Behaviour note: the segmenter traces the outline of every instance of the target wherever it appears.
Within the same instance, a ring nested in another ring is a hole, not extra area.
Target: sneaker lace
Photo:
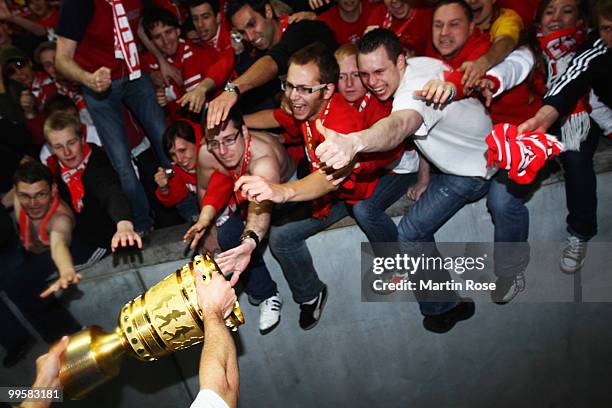
[[[523,273],[517,273],[517,274],[514,278],[515,291],[518,293],[524,291],[526,286],[525,277]]]
[[[576,260],[580,260],[583,256],[586,242],[574,236],[567,237],[567,242],[566,246],[563,251],[563,256],[572,259]]]

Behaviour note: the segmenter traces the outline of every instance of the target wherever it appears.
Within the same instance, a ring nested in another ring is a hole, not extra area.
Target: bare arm
[[[462,82],[465,88],[472,88],[480,78],[485,75],[486,71],[498,64],[502,61],[513,51],[517,44],[515,40],[511,37],[504,34],[503,36],[497,37],[489,49],[485,54],[473,61],[467,61],[462,64],[460,70],[464,72]]]
[[[268,129],[278,127],[281,125],[278,122],[274,117],[274,109],[265,109],[248,115],[244,115],[244,119],[246,126],[250,129]]]
[[[202,311],[205,336],[200,362],[199,372],[200,386],[201,390],[207,389],[215,392],[231,407],[237,407],[239,384],[239,372],[235,344],[225,324],[224,319],[231,311],[236,298],[235,292],[224,278],[218,274],[214,275],[208,284],[204,284],[200,270],[196,270],[195,274],[196,288],[198,296],[198,302]]]
[[[93,73],[88,72],[78,65],[74,59],[78,43],[75,41],[58,35],[57,44],[55,65],[57,70],[67,79],[81,84],[91,89],[95,92],[104,92],[111,84],[111,72],[109,68],[105,67],[101,67]]]
[[[72,256],[69,248],[73,225],[73,220],[68,216],[63,214],[59,214],[52,217],[49,227],[50,229],[50,246],[51,256],[54,263],[58,270],[59,278],[46,289],[40,296],[45,297],[61,289],[66,289],[69,285],[78,283],[83,276],[75,272]]]
[[[317,120],[317,128],[325,137],[325,141],[316,148],[316,156],[329,167],[339,169],[349,165],[357,153],[366,152],[381,152],[390,150],[396,147],[406,138],[414,134],[423,123],[423,119],[417,111],[410,109],[405,109],[394,112],[389,116],[378,121],[371,128],[345,135],[323,127]]]
[[[559,113],[553,106],[549,105],[543,105],[538,111],[535,116],[522,123],[518,128],[519,132],[546,132],[551,125],[558,119]]]

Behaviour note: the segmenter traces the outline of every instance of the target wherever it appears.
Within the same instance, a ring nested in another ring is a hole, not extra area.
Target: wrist
[[[166,195],[170,192],[169,191],[168,185],[164,185],[166,186],[159,186],[159,189],[162,194]]]

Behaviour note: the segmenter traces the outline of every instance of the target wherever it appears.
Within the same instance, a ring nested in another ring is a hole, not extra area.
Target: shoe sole
[[[561,263],[559,265],[561,272],[568,275],[572,275],[576,273],[581,270],[584,264],[584,260],[579,266],[575,268],[569,269],[566,267]]]
[[[302,329],[306,331],[311,329],[315,327],[321,319],[325,305],[326,305],[328,294],[326,294],[326,295],[322,302],[321,301],[320,313],[319,317],[314,323],[309,326],[305,327],[302,327],[300,326]]]
[[[260,329],[259,331],[261,335],[265,335],[269,333],[275,329],[280,323],[281,319],[281,317],[279,317],[279,319],[275,324],[268,328],[263,330]]]

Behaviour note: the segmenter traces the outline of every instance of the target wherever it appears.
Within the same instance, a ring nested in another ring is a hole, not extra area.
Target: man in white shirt
[[[340,168],[348,164],[357,153],[389,150],[411,135],[423,155],[440,170],[441,174],[433,176],[425,193],[408,211],[399,224],[399,241],[409,253],[428,256],[438,256],[434,243],[434,233],[463,206],[482,197],[487,193],[494,170],[487,169],[485,153],[488,149],[484,139],[492,129],[491,121],[480,102],[472,98],[464,99],[443,107],[425,102],[415,95],[430,79],[443,79],[443,72],[446,68],[443,62],[427,58],[412,58],[406,61],[396,37],[389,31],[378,29],[367,34],[359,43],[358,63],[362,81],[382,101],[394,97],[392,114],[376,123],[368,129],[348,135],[343,135],[321,127],[327,139],[316,150],[317,156],[329,166]],[[474,305],[470,300],[463,300],[453,290],[429,291],[416,290],[415,294],[424,317],[423,324],[426,329],[439,333],[447,332],[459,321],[467,319],[474,314]],[[415,277],[419,280],[432,280],[440,283],[452,281],[447,271],[434,269],[425,271],[418,271]],[[495,200],[497,205],[504,205],[504,200]],[[495,208],[493,214],[504,209]],[[497,231],[502,237],[505,231]]]

